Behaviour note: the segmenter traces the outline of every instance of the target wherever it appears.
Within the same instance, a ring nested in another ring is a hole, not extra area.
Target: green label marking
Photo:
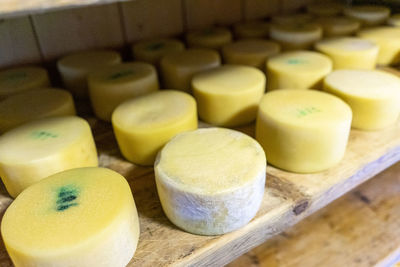
[[[293,65],[303,64],[307,63],[307,61],[303,59],[299,59],[293,58],[288,60],[287,59],[287,63]]]
[[[33,139],[42,140],[46,140],[50,138],[57,138],[58,136],[59,135],[46,131],[35,131],[33,132],[32,132],[31,136]]]
[[[23,79],[27,77],[27,74],[24,72],[13,72],[15,73],[11,73],[3,77],[3,80],[6,81],[14,81]]]
[[[151,44],[146,47],[147,50],[152,50],[150,51],[158,50],[164,47],[165,44],[161,42],[159,42]]]
[[[66,185],[68,186],[63,186],[58,190],[57,197],[56,206],[56,210],[60,212],[68,209],[71,207],[79,205],[76,201],[79,195],[79,190],[73,185]]]
[[[311,114],[319,113],[323,111],[315,107],[306,107],[308,108],[296,109],[296,114],[297,118],[301,118],[307,116]]]
[[[124,77],[128,76],[134,73],[133,72],[132,70],[124,70],[126,71],[121,71],[113,74],[108,77],[109,80],[114,80]]]

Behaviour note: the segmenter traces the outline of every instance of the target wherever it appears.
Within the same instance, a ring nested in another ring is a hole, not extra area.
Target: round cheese
[[[384,6],[372,5],[360,5],[358,6],[354,6],[348,7],[344,9],[344,14],[349,17],[352,18],[359,20],[361,22],[363,26],[375,26],[383,23],[386,21],[390,14],[390,9]]]
[[[12,95],[20,93],[24,91],[33,89],[46,87],[50,86],[49,78],[46,70],[42,68],[38,67],[17,67],[0,71],[0,100]]]
[[[232,41],[232,35],[230,31],[226,28],[220,27],[213,28],[209,28],[201,30],[193,31],[186,34],[186,40],[189,47],[194,48],[219,49],[224,45]]]
[[[312,3],[307,6],[307,12],[313,15],[322,17],[333,16],[339,15],[343,10],[343,5],[335,2],[327,2],[323,1],[325,2],[316,2]]]
[[[162,75],[164,88],[170,88],[190,92],[191,90],[191,80],[194,74],[206,70],[217,67],[221,64],[220,56],[215,50],[201,49],[189,49],[184,51],[171,53],[163,57],[161,61],[161,73]]]
[[[298,24],[302,24],[310,22],[313,20],[313,16],[309,14],[302,13],[298,13],[296,14],[285,14],[273,16],[271,19],[272,23],[277,24],[289,24],[293,25]]]
[[[270,29],[270,37],[281,44],[283,50],[288,50],[307,49],[311,47],[317,41],[322,38],[322,29],[318,24],[298,24],[276,25],[272,25]]]
[[[71,116],[55,117],[41,119],[24,124],[7,132],[0,137],[0,176],[7,190],[12,197],[16,197],[19,193],[29,186],[50,175],[65,170],[78,167],[97,166],[98,162],[95,144],[92,135],[91,130],[87,122],[79,117]]]
[[[291,172],[306,173],[318,172],[329,168],[337,164],[342,158],[345,152],[351,125],[352,112],[349,106],[337,97],[321,92],[314,90],[300,90],[284,89],[265,94],[260,103],[256,126],[256,138],[259,142],[266,152],[268,160],[271,164],[277,167]]]
[[[400,28],[394,27],[385,26],[383,27],[379,27],[368,29],[363,30],[357,33],[360,38],[369,40],[379,45],[380,49],[377,62],[380,65],[384,65],[395,64],[400,62]]]
[[[109,66],[104,67],[92,72],[88,77],[89,92],[90,98],[94,112],[98,118],[110,122],[112,113],[117,106],[127,99],[150,93],[158,90],[159,86],[156,71],[154,67],[147,63],[135,62],[133,63],[126,63]]]
[[[394,14],[388,18],[387,23],[389,25],[393,26],[400,27],[400,14]]]
[[[328,39],[317,42],[315,46],[316,50],[325,54],[331,58],[333,63],[333,69],[374,69],[376,65],[379,50],[379,46],[374,43],[370,41],[358,38],[350,37],[341,37],[343,38]]]
[[[235,23],[234,28],[235,37],[238,39],[259,38],[267,38],[269,34],[269,29],[270,25],[268,22],[260,21],[249,21],[245,22]]]
[[[1,233],[7,250],[15,266],[38,266],[47,267],[84,266],[120,267],[126,266],[135,253],[139,235],[139,225],[137,212],[130,188],[125,178],[112,170],[101,168],[78,168],[55,174],[28,188],[18,196],[6,211],[1,224]]]
[[[197,116],[196,103],[192,96],[182,92],[170,90],[165,90],[126,101],[116,108],[112,116],[112,123],[117,141],[122,154],[127,160],[140,165],[153,165],[157,153],[172,137],[181,132],[190,130],[197,129]]]
[[[237,126],[248,123],[254,120],[256,116],[257,108],[259,102],[265,90],[266,79],[264,73],[253,67],[237,65],[225,65],[220,67],[200,73],[194,76],[192,83],[193,93],[196,99],[198,106],[199,117],[204,121],[211,124],[221,126]]]
[[[133,57],[138,61],[142,61],[156,65],[158,65],[162,57],[167,54],[171,52],[184,50],[186,48],[182,42],[175,39],[153,39],[139,42],[133,45],[132,48]]]
[[[60,59],[57,63],[57,67],[62,79],[64,86],[72,92],[75,97],[82,98],[88,98],[87,85],[87,75],[92,71],[99,67],[108,65],[112,65],[120,63],[122,62],[121,56],[117,52],[109,50],[96,50],[90,51],[80,52],[68,55]]]
[[[265,68],[265,64],[267,59],[274,55],[278,54],[280,51],[280,47],[278,43],[271,41],[264,40],[258,39],[253,39],[249,40],[242,40],[229,44],[225,45],[222,49],[222,53],[224,62],[230,64],[235,64],[252,66],[264,70]]]
[[[332,37],[345,36],[352,35],[359,30],[361,24],[358,20],[346,17],[336,16],[338,17],[321,17],[316,19],[315,22],[321,26],[323,30],[323,33],[324,37]]]
[[[266,160],[264,152],[260,145],[252,138],[240,132],[221,128],[207,128],[180,134],[173,138],[161,151],[155,164],[155,175],[158,194],[164,211],[170,221],[183,230],[196,234],[207,235],[218,235],[233,231],[245,225],[254,217],[260,206],[264,193],[266,169]]]
[[[394,75],[386,72],[375,70],[339,70],[333,72],[326,77],[324,81],[324,90],[328,92],[336,95],[349,104],[353,112],[353,116],[352,127],[363,130],[375,130],[384,128],[394,124],[399,116],[400,110],[400,79]]]
[[[332,69],[332,61],[326,56],[317,52],[305,51],[295,51],[293,52],[287,52],[273,57],[267,61],[267,79],[268,81],[267,86],[268,90],[281,89],[305,89],[312,88],[319,89],[322,85],[322,80]]]
[[[0,102],[0,132],[2,133],[7,131],[26,122],[40,118],[60,116],[75,115],[76,113],[73,99],[70,93],[66,90],[54,89],[39,89],[31,91],[26,91],[22,93],[8,97],[8,98]]]

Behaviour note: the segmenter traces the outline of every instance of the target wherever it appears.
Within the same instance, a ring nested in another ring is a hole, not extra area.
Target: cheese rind
[[[318,172],[330,168],[339,162],[343,157],[346,147],[350,130],[352,115],[350,107],[337,97],[321,92],[314,90],[302,90],[285,89],[275,91],[265,94],[260,103],[256,125],[256,138],[266,152],[268,160],[272,165],[291,172],[306,173]]]
[[[335,37],[352,35],[359,30],[361,24],[358,20],[342,16],[338,16],[336,17],[322,17],[315,19],[315,23],[319,24],[322,28],[324,37]]]
[[[361,6],[356,6],[346,7],[344,10],[344,15],[359,20],[362,24],[364,26],[375,26],[383,23],[386,21],[390,14],[390,9],[384,6],[374,5],[359,5]]]
[[[48,176],[61,171],[73,168],[92,166],[97,166],[98,163],[96,149],[90,127],[86,121],[78,117],[72,116],[66,116],[64,117],[54,117],[41,119],[24,124],[7,132],[0,137],[0,175],[7,190],[12,197],[16,197],[20,192],[29,186]]]
[[[318,52],[304,51],[294,51],[280,54],[271,58],[267,62],[267,90],[286,89],[290,88],[295,89],[307,89],[312,88],[319,89],[322,85],[322,80],[332,69],[332,62],[330,58]]]
[[[270,25],[268,22],[262,21],[245,21],[247,22],[236,23],[234,26],[234,32],[236,39],[263,38],[267,38],[269,34],[269,29]]]
[[[322,28],[317,24],[307,23],[303,24],[289,24],[275,25],[271,25],[270,32],[270,39],[277,41],[281,45],[283,50],[291,50],[308,49],[317,41],[322,38]]]
[[[376,65],[379,50],[379,46],[372,42],[364,39],[351,37],[343,37],[341,38],[329,39],[320,41],[315,44],[316,50],[320,52],[325,54],[330,57],[333,63],[333,69],[374,69]]]
[[[159,88],[156,70],[153,66],[147,63],[135,62],[131,63],[125,63],[104,67],[92,72],[88,77],[89,94],[93,109],[97,117],[106,121],[110,121],[112,113],[117,106],[126,100],[132,98],[153,92],[158,90]]]
[[[171,90],[164,90],[126,101],[116,108],[112,116],[112,122],[118,145],[124,157],[131,162],[141,165],[153,165],[157,153],[172,137],[181,132],[196,129],[197,127],[197,114],[196,103],[193,97],[183,92]]]
[[[341,98],[352,108],[353,116],[352,127],[363,130],[376,130],[384,128],[394,124],[398,119],[400,111],[400,79],[394,75],[386,72],[375,70],[337,70],[328,75],[324,81],[324,90]]]
[[[221,27],[216,27],[210,28],[200,30],[192,31],[186,34],[186,39],[188,47],[192,48],[219,49],[224,45],[232,42],[232,35],[229,29]]]
[[[51,88],[46,89],[38,89],[31,91],[26,91],[22,93],[8,97],[8,98],[0,102],[0,133],[3,133],[24,123],[33,120],[41,118],[50,117],[74,115],[76,114],[74,103],[72,96],[68,91],[59,89]]]
[[[184,44],[180,41],[175,39],[165,38],[159,39],[154,39],[143,41],[137,43],[132,46],[132,53],[135,60],[142,61],[146,62],[151,64],[158,65],[162,57],[167,54],[171,52],[180,51],[184,50],[185,48]]]
[[[257,110],[258,103],[265,90],[266,79],[264,74],[259,70],[253,67],[237,65],[226,65],[200,73],[194,76],[192,82],[193,93],[196,99],[198,106],[199,117],[204,121],[211,124],[221,126],[236,126],[248,123],[255,119]]]
[[[240,132],[221,128],[207,128],[180,134],[173,138],[160,152],[155,165],[155,174],[158,194],[164,211],[168,218],[181,229],[195,234],[206,235],[220,235],[237,229],[248,223],[255,215],[259,208],[264,193],[266,169],[266,160],[264,152],[261,147],[254,139]]]
[[[1,233],[8,252],[15,266],[31,266],[54,267],[81,266],[122,267],[127,265],[134,253],[137,245],[139,234],[139,224],[137,212],[130,188],[125,178],[112,170],[101,168],[78,168],[53,175],[28,188],[18,196],[6,211],[1,224]]]

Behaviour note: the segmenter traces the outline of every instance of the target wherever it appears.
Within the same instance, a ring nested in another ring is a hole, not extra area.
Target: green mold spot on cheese
[[[156,42],[158,43],[154,43],[147,46],[146,49],[151,51],[158,50],[164,47],[164,43],[160,42]]]
[[[57,138],[58,136],[57,134],[49,132],[50,131],[36,131],[32,132],[31,136],[33,139],[42,140],[46,140],[50,138]]]
[[[113,74],[108,77],[109,80],[114,80],[124,77],[128,76],[134,73],[133,72],[132,70],[123,70],[125,71],[121,71]]]
[[[77,201],[79,194],[79,190],[73,185],[66,185],[68,186],[63,186],[58,189],[57,191],[56,210],[60,212],[68,209],[71,207],[76,206],[78,205]]]

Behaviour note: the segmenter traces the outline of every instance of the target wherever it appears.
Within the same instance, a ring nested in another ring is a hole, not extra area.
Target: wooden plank
[[[45,60],[50,60],[70,52],[92,48],[109,47],[119,47],[123,45],[123,37],[119,11],[117,4],[110,4],[112,5],[95,6],[77,9],[59,11],[43,14],[33,16],[33,21],[36,33],[37,33],[40,46]]]
[[[243,6],[243,15],[245,20],[255,20],[264,18],[272,15],[278,12],[279,10],[280,5],[280,1],[278,0],[271,0],[267,1],[263,0],[242,0],[244,1]]]
[[[138,0],[136,1],[126,2],[121,4],[125,31],[126,33],[127,41],[131,42],[142,39],[164,36],[176,35],[182,33],[183,29],[182,0]]]
[[[370,266],[391,266],[400,260],[400,162],[393,166],[366,183],[352,191],[323,209],[281,234],[269,240],[265,243],[231,263],[226,267],[256,267],[267,266],[272,267],[307,266],[311,267],[316,266],[332,267],[337,266],[351,266],[355,267]]]

